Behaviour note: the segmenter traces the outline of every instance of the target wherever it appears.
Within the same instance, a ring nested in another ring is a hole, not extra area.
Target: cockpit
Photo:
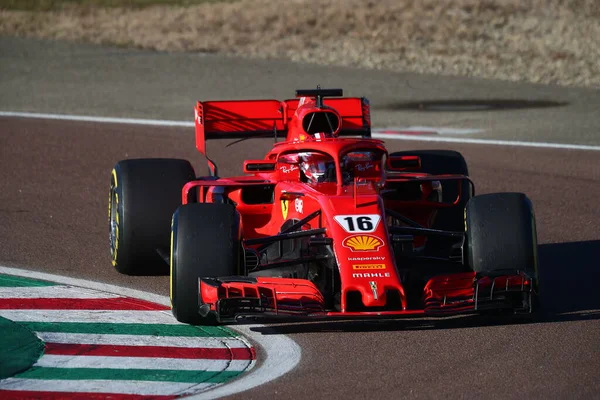
[[[340,161],[343,184],[348,184],[354,181],[355,178],[366,180],[379,180],[382,178],[383,170],[382,165],[384,153],[380,150],[368,149],[353,150],[341,156]]]
[[[339,158],[339,168],[337,167],[335,158],[324,152],[314,150],[291,153],[281,155],[278,160],[279,167],[282,172],[288,171],[293,172],[297,170],[299,180],[312,185],[316,185],[322,183],[329,183],[345,185],[352,184],[356,178],[367,181],[378,181],[382,178],[383,170],[382,165],[384,152],[378,149],[354,149],[343,154]]]

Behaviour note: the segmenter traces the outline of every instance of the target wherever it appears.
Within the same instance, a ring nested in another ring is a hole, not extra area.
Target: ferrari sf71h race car
[[[198,101],[195,108],[195,137],[197,149],[205,156],[207,139],[242,139],[275,136],[275,143],[264,159],[244,161],[242,177],[219,178],[216,164],[207,156],[209,176],[197,177],[189,161],[177,159],[131,159],[118,162],[112,171],[109,206],[110,246],[113,264],[121,274],[145,275],[170,271],[170,295],[173,313],[178,321],[191,324],[229,323],[244,317],[292,316],[313,317],[351,317],[454,314],[500,310],[517,313],[531,313],[537,294],[537,238],[532,204],[523,193],[496,193],[475,196],[464,157],[458,152],[445,150],[402,151],[389,154],[383,142],[371,138],[369,100],[344,97],[341,89],[297,90],[295,100]]]

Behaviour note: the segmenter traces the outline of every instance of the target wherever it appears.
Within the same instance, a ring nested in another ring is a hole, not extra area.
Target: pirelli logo
[[[376,264],[372,263],[370,264],[353,264],[352,266],[354,270],[382,270],[386,269],[386,265],[384,264]]]

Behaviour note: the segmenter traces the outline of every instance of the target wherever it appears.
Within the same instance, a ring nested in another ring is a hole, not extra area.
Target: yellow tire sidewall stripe
[[[119,230],[120,221],[118,207],[119,201],[118,192],[117,194],[118,182],[117,173],[114,167],[111,173],[111,178],[114,182],[114,188],[110,191],[109,196],[108,212],[109,214],[109,223],[111,223],[110,219],[112,215],[112,197],[114,194],[115,206],[115,219],[116,225],[114,243],[114,247],[112,257],[112,264],[115,268],[117,265],[118,252],[119,242]]]

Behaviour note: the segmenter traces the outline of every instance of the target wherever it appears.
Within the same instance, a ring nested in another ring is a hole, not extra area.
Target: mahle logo
[[[362,272],[364,273],[353,273],[352,276],[354,278],[390,278],[391,274],[388,272],[370,272],[372,273],[366,272]]]
[[[353,251],[376,251],[385,244],[379,237],[371,235],[354,235],[346,238],[342,243],[343,246],[349,248]]]

